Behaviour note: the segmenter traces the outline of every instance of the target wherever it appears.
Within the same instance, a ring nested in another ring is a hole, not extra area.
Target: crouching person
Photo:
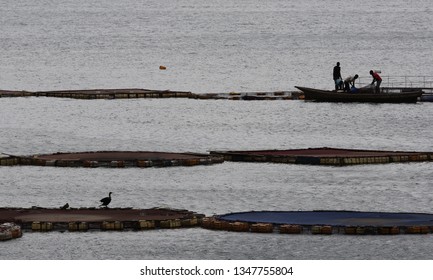
[[[344,82],[344,91],[347,92],[351,92],[351,88],[354,88],[355,86],[355,81],[358,77],[358,76],[356,73],[354,76],[350,76],[345,79]]]

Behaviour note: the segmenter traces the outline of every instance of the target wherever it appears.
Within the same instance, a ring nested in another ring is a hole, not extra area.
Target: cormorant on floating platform
[[[109,196],[104,198],[99,201],[103,203],[100,206],[100,207],[103,206],[107,207],[108,205],[111,201],[111,196],[112,192],[109,192]]]
[[[65,205],[60,208],[60,209],[65,210],[69,208],[69,204],[67,202]]]
[[[8,208],[0,207],[0,225],[5,222],[10,223],[15,223],[23,228],[23,230],[42,231],[49,231],[53,230],[62,231],[110,230],[135,230],[159,228],[191,227],[198,226],[202,219],[205,215],[186,210],[164,208],[134,209],[130,207],[124,208],[104,208],[92,207],[68,208],[68,211],[58,208],[44,208],[40,207],[22,208]],[[106,229],[104,224],[107,224]]]

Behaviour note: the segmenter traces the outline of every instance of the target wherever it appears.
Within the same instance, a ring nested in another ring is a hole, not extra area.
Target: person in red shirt
[[[370,75],[372,75],[373,79],[373,80],[371,84],[372,85],[376,82],[375,92],[378,93],[380,93],[380,85],[382,81],[382,79],[377,72],[375,72],[372,70],[370,70]]]

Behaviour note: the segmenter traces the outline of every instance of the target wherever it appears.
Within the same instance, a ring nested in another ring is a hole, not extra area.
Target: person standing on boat
[[[378,93],[380,93],[380,85],[382,81],[382,79],[378,73],[372,70],[370,70],[370,75],[372,75],[373,79],[372,83],[370,84],[372,85],[376,82],[375,92]]]
[[[350,76],[345,79],[344,82],[344,91],[346,92],[350,92],[353,87],[354,89],[355,85],[355,80],[359,77],[358,74],[353,75],[355,76]]]
[[[333,79],[335,83],[335,90],[341,89],[341,87],[343,83],[342,76],[341,78],[341,73],[340,62],[337,62],[336,66],[334,66],[333,71]]]

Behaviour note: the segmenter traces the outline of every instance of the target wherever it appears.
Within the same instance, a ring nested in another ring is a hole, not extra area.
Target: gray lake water
[[[107,88],[139,88],[185,90],[197,93],[209,92],[293,90],[294,85],[332,88],[331,70],[336,61],[341,61],[343,76],[356,73],[366,77],[370,69],[382,69],[382,75],[428,75],[432,73],[433,6],[430,1],[381,1],[268,1],[106,1],[22,1],[4,1],[0,13],[0,85],[1,89],[32,90]],[[40,153],[109,150],[139,150],[181,152],[207,152],[211,150],[284,149],[320,147],[414,151],[433,151],[433,103],[401,104],[334,104],[297,101],[216,101],[180,99],[81,100],[33,98],[0,98],[0,153],[26,155]],[[0,207],[58,207],[67,202],[73,207],[92,207],[111,190],[114,194],[111,207],[166,207],[186,209],[209,215],[252,210],[343,210],[405,212],[432,212],[432,163],[417,163],[336,167],[228,162],[212,166],[130,169],[27,167],[0,167]],[[140,232],[26,233],[22,238],[1,244],[0,259],[432,259],[433,235],[365,236],[272,235],[218,232],[197,228]],[[159,70],[160,65],[168,66],[166,71]]]

